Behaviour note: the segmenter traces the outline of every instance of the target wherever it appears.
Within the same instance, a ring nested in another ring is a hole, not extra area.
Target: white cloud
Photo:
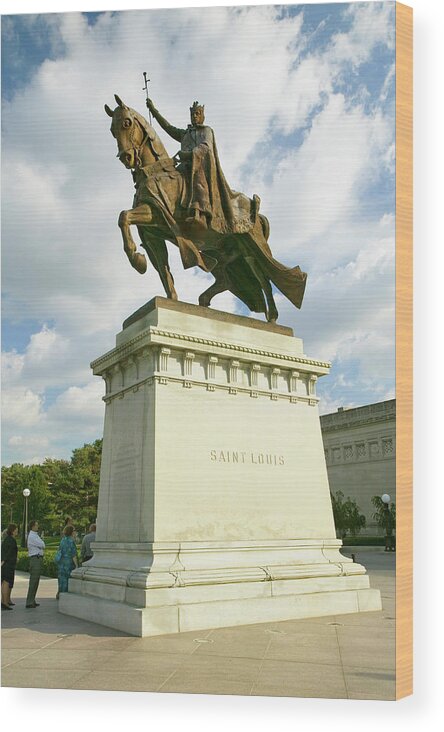
[[[46,457],[67,458],[73,448],[100,437],[103,429],[104,405],[102,398],[104,391],[101,379],[95,379],[83,387],[70,387],[61,393],[51,405],[46,408],[43,396],[19,387],[12,387],[2,392],[3,412],[3,431],[11,436],[6,441],[7,448],[5,452],[8,456],[7,463],[22,462],[29,465],[35,462],[43,462]]]
[[[42,410],[43,400],[41,395],[33,392],[29,389],[16,386],[6,390],[2,390],[2,412],[4,425],[29,427],[34,426],[40,422],[43,414]]]
[[[49,444],[49,440],[47,437],[29,436],[25,438],[23,435],[14,435],[9,438],[8,443],[9,447],[23,447],[23,446],[35,448],[38,447],[38,448],[47,447]]]
[[[385,158],[392,143],[393,131],[391,123],[380,114],[368,115],[359,105],[349,108],[343,95],[338,93],[331,95],[327,104],[314,120],[310,131],[299,148],[286,154],[275,167],[272,181],[267,183],[265,175],[261,178],[258,164],[250,178],[258,180],[264,202],[263,209],[270,217],[272,224],[270,240],[275,251],[278,247],[288,260],[292,251],[302,251],[311,272],[325,271],[343,258],[355,254],[358,243],[350,237],[351,223],[362,206],[359,199],[364,187],[373,181],[381,167],[381,157]],[[331,247],[330,239],[333,231],[339,227],[343,229],[341,240],[337,240],[335,248]]]
[[[50,361],[54,358],[55,354],[64,354],[67,350],[69,342],[68,340],[58,335],[55,330],[49,328],[45,325],[40,332],[32,335],[26,352],[28,360],[34,365],[39,366],[43,364],[46,367]]]
[[[371,52],[376,45],[381,44],[393,50],[395,41],[395,27],[393,23],[394,4],[386,2],[382,3],[367,2],[369,3],[354,3],[349,6],[346,12],[352,19],[352,24],[349,31],[337,34],[332,43],[332,55],[338,61],[349,63],[355,68],[369,59]]]
[[[101,398],[104,394],[103,381],[97,378],[83,387],[71,386],[59,396],[57,398],[54,405],[49,409],[48,413],[49,417],[61,420],[66,420],[70,422],[78,419],[87,421],[91,419],[96,422],[103,418],[104,406]]]
[[[25,358],[23,354],[19,354],[14,350],[14,351],[2,353],[2,383],[5,384],[12,383],[18,380],[23,370]]]

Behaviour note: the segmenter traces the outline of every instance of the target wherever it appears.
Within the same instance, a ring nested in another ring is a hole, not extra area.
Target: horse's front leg
[[[154,236],[148,228],[139,227],[139,234],[143,245],[153,266],[154,266],[158,273],[165,290],[166,294],[169,299],[177,300],[178,298],[174,285],[174,280],[169,266],[168,251],[164,240]]]
[[[131,225],[142,226],[149,225],[152,221],[153,217],[150,207],[146,204],[142,204],[130,210],[122,211],[119,216],[118,223],[120,229],[121,229],[124,247],[124,250],[131,264],[139,273],[144,274],[147,268],[147,262],[144,254],[137,252],[137,246],[134,241],[130,229]]]

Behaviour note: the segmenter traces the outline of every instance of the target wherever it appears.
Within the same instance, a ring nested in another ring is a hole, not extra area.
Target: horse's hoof
[[[132,265],[140,274],[144,274],[147,269],[147,263],[145,255],[142,254],[138,252],[133,256]]]

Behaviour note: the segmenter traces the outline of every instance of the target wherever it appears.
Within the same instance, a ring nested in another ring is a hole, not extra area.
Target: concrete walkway
[[[271,696],[313,697],[393,700],[395,692],[395,554],[362,550],[355,556],[369,571],[372,586],[382,590],[383,611],[217,629],[146,638],[135,638],[107,628],[59,614],[56,600],[57,580],[42,578],[37,599],[41,607],[34,609],[24,608],[29,575],[18,573],[13,593],[16,604],[12,612],[2,611],[2,686],[106,690],[177,692]]]

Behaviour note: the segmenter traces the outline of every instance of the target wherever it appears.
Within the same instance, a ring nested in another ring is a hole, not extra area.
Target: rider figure
[[[191,124],[185,129],[176,128],[167,121],[157,110],[151,100],[147,99],[146,103],[153,116],[164,130],[174,139],[181,143],[181,148],[176,157],[181,161],[177,169],[184,172],[189,188],[183,203],[188,213],[186,222],[195,228],[205,230],[212,223],[216,230],[220,227],[225,228],[231,225],[232,211],[229,201],[231,192],[221,171],[215,143],[213,130],[204,124],[205,117],[204,106],[195,101],[190,109]]]

